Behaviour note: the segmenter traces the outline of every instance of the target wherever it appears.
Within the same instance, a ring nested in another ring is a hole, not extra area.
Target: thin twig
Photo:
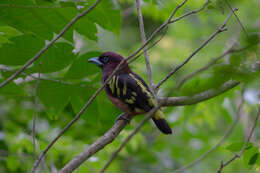
[[[242,97],[241,100],[238,106],[237,113],[235,114],[237,114],[236,118],[230,126],[226,131],[224,135],[217,144],[213,146],[210,150],[206,152],[197,159],[186,165],[174,171],[173,173],[179,173],[197,164],[203,160],[211,153],[217,149],[228,137],[232,132],[234,128],[237,124],[240,118],[242,113],[241,112],[242,107],[244,102],[244,100]]]
[[[254,45],[250,45],[239,49],[234,49],[233,46],[232,46],[226,50],[226,51],[216,58],[215,58],[212,60],[207,64],[201,68],[194,72],[188,75],[182,79],[179,83],[176,88],[179,89],[180,89],[182,85],[190,79],[197,75],[198,74],[204,71],[205,71],[215,64],[221,59],[227,55],[233,53],[235,53],[243,51],[249,48],[250,47],[254,46],[256,44],[252,44]],[[258,44],[260,43],[255,43]]]
[[[219,168],[217,172],[217,173],[221,173],[223,168],[238,158],[240,158],[244,152],[252,136],[254,131],[257,124],[258,118],[259,120],[260,112],[260,108],[259,106],[258,112],[254,121],[254,123],[251,129],[248,137],[241,150],[238,154],[234,154],[232,158],[225,162],[221,161],[220,167]]]
[[[166,30],[165,32],[163,32],[161,36],[147,48],[147,52],[148,51],[161,41],[167,32]],[[136,59],[140,57],[143,52],[140,52],[139,54],[134,57],[133,57],[128,61],[128,65],[129,64],[133,63]],[[167,27],[164,29],[167,30]]]
[[[136,6],[138,14],[138,18],[140,31],[141,35],[142,43],[144,44],[146,41],[146,37],[144,27],[143,17],[142,13],[141,8],[140,0],[136,0]],[[148,75],[149,85],[153,92],[153,85],[152,72],[150,63],[148,53],[146,46],[145,46],[143,50],[146,64],[147,73]]]
[[[4,157],[5,160],[7,158],[5,157],[11,156],[9,155],[17,157],[21,157],[21,159],[32,159],[33,157],[33,155],[28,153],[22,153],[24,152],[19,153],[21,152],[17,153],[10,152],[7,150],[8,151],[1,149],[0,150],[0,156]]]
[[[63,8],[72,7],[70,6],[56,6],[58,5],[53,6],[49,6],[35,5],[21,5],[7,4],[0,4],[0,7],[15,8],[31,8],[29,9],[34,8],[42,8],[46,9],[51,8]]]
[[[233,13],[237,20],[243,31],[246,35],[248,38],[248,34],[244,26],[239,18],[233,9],[231,5],[228,0],[225,0],[226,3],[230,10],[232,10]]]
[[[21,73],[21,75],[27,77],[27,76],[33,78],[33,79],[38,80],[38,79],[47,81],[54,82],[66,85],[78,85],[78,84],[65,81],[64,81],[60,79],[54,79],[46,77],[41,75],[40,79],[38,76],[34,76],[34,75],[24,71],[24,72]],[[13,72],[14,71],[8,68],[2,68],[4,67],[0,68],[0,70],[4,71],[5,73],[5,71],[9,72]]]
[[[201,68],[194,72],[184,77],[179,83],[176,88],[179,89],[180,89],[182,85],[190,79],[197,75],[198,74],[204,71],[205,71],[215,64],[221,59],[232,52],[232,48],[227,49],[223,54],[222,54],[216,58],[215,58],[212,60],[207,64]]]
[[[34,76],[30,74],[22,72],[24,73],[21,74],[25,74],[23,75],[28,76],[34,79],[37,79],[38,78],[38,79],[47,81],[54,82],[66,85],[79,85],[77,84],[76,84],[69,82],[58,79],[54,79],[50,78],[42,77],[39,78]]]
[[[94,4],[92,5],[87,9],[81,13],[80,13],[71,20],[61,31],[52,41],[47,44],[32,58],[25,63],[21,68],[8,78],[0,84],[0,88],[1,88],[13,80],[29,66],[34,62],[49,48],[60,38],[61,38],[68,29],[76,22],[81,18],[87,14],[89,12],[96,7],[96,5],[102,0],[96,0]]]
[[[171,21],[173,17],[176,13],[188,0],[184,0],[181,4],[177,5],[177,6],[166,21],[167,22],[165,22],[156,29],[146,41],[143,45],[142,43],[142,46],[125,59],[127,60],[127,61],[131,59],[131,58],[135,56],[142,50],[143,50],[143,48],[147,46],[150,41],[163,29],[166,27],[167,27],[168,24],[172,23]]]
[[[226,24],[230,18],[232,16],[233,12],[230,12],[229,14],[222,25],[206,40],[200,45],[200,47],[195,50],[183,63],[179,65],[175,68],[162,80],[156,85],[156,89],[157,89],[166,81],[175,73],[186,64],[190,61],[193,56],[195,55],[204,47],[217,35],[225,30],[224,27],[225,29]],[[237,10],[236,8],[235,10]]]
[[[138,49],[138,50],[128,57],[128,58],[132,58],[127,62],[131,63],[133,63],[131,62],[135,60],[141,55],[137,55],[142,49],[145,44],[145,47],[151,38],[152,36],[152,38],[164,29],[167,28],[170,23],[174,23],[186,17],[200,12],[205,9],[206,5],[207,6],[209,2],[209,0],[207,0],[200,9],[191,11],[186,13],[183,15],[175,19],[171,19],[173,18],[170,16],[167,21],[163,24],[161,26],[159,30],[159,28],[153,32],[153,33],[146,42],[141,48],[141,50]],[[148,50],[154,46],[162,39],[166,32],[160,37],[162,38],[160,38],[148,48],[146,49]],[[181,4],[179,5],[183,5],[185,4]],[[167,26],[164,26],[165,25]]]
[[[203,10],[205,9],[209,2],[209,0],[206,0],[206,1],[200,9],[195,10],[188,12],[181,16],[177,18],[170,21],[170,23],[174,23],[182,19],[183,18],[184,18],[190,15],[198,13]]]
[[[38,77],[35,88],[35,105],[34,103],[35,108],[34,113],[32,127],[32,133],[33,145],[33,149],[34,161],[35,163],[37,159],[36,144],[36,129],[35,131],[36,125],[36,121],[38,114],[38,110],[39,94],[40,78],[41,69],[42,61],[40,61],[38,68]]]

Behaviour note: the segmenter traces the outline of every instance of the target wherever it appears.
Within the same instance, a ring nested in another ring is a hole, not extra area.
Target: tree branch
[[[232,132],[234,128],[238,122],[240,118],[242,113],[241,112],[242,107],[244,102],[243,96],[240,97],[242,97],[240,102],[238,106],[237,113],[235,114],[237,114],[236,118],[231,125],[226,131],[224,135],[217,144],[213,146],[210,150],[206,152],[197,159],[186,165],[174,171],[173,173],[179,173],[197,164],[201,161],[205,159],[208,155],[217,149],[228,137]]]
[[[144,44],[146,41],[146,37],[145,33],[144,26],[143,18],[141,9],[140,0],[136,0],[136,6],[138,14],[139,26],[141,35],[142,43]],[[149,59],[148,52],[146,46],[145,46],[143,50],[146,64],[147,73],[148,75],[149,85],[153,92],[153,83],[151,67]]]
[[[74,158],[62,168],[61,173],[68,173],[80,166],[80,165],[90,157],[102,149],[107,145],[113,141],[116,137],[124,128],[127,124],[125,121],[120,120],[115,123],[112,128],[101,137],[94,143],[84,150],[84,151]],[[238,85],[238,82],[234,82],[230,81],[220,86],[219,90],[213,89],[197,94],[193,96],[177,97],[171,97],[167,99],[159,99],[159,102],[162,103],[162,106],[178,106],[195,104],[212,98],[225,92],[231,89],[237,85]]]
[[[231,80],[223,84],[221,87],[213,89],[208,90],[192,96],[173,97],[167,98],[159,98],[159,102],[160,101],[166,100],[163,105],[164,106],[180,106],[196,104],[196,103],[204,101],[219,95],[224,92],[229,90],[233,88],[239,84],[239,82],[234,82]]]
[[[62,30],[55,38],[44,47],[32,58],[25,63],[21,68],[8,78],[0,84],[0,88],[4,87],[7,84],[13,80],[29,66],[34,62],[49,48],[61,37],[62,37],[67,30],[76,22],[81,18],[91,11],[91,10],[95,8],[96,6],[101,0],[96,0],[94,4],[92,5],[87,9],[81,13],[80,13],[71,20]]]
[[[226,24],[232,15],[233,13],[233,11],[231,11],[227,17],[224,22],[210,37],[202,43],[200,47],[195,50],[183,63],[179,65],[175,68],[162,80],[156,85],[156,89],[157,89],[166,81],[175,73],[186,64],[190,61],[193,56],[195,55],[204,47],[217,35],[225,30],[224,28],[226,25]],[[237,10],[236,8],[235,10]]]
[[[60,173],[69,173],[76,169],[78,167],[86,160],[97,152],[102,149],[108,144],[112,142],[118,135],[121,131],[127,124],[127,122],[122,120],[118,120],[113,126],[110,130],[109,130],[101,137],[95,142],[86,149],[81,153],[77,156],[75,157],[61,169]],[[129,118],[131,118],[130,116]]]
[[[260,115],[260,106],[258,109],[258,112],[255,119],[253,126],[250,131],[249,135],[245,143],[242,148],[242,150],[238,153],[240,154],[234,154],[234,156],[230,159],[227,161],[223,163],[223,162],[222,160],[219,168],[217,172],[217,173],[221,173],[223,168],[238,158],[240,158],[244,152],[252,136],[258,120]]]

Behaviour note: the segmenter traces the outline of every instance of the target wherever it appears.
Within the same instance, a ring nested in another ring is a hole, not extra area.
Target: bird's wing
[[[120,74],[113,76],[109,83],[107,84],[106,89],[106,90],[111,96],[116,98],[123,102],[123,103],[128,105],[132,112],[147,112],[157,105],[157,102],[154,97],[150,90],[146,84],[142,79],[141,77],[134,73],[131,73],[127,74]]]

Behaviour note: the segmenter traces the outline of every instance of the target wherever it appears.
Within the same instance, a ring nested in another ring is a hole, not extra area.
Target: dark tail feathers
[[[172,134],[172,131],[166,120],[162,118],[158,119],[157,119],[153,117],[154,118],[152,118],[155,124],[160,131],[165,134]]]

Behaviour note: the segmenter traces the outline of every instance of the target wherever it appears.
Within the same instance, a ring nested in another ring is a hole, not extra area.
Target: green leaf
[[[101,3],[92,11],[87,15],[91,21],[96,23],[105,29],[109,30],[113,32],[118,35],[119,35],[122,21],[121,20],[121,14],[120,10],[117,10],[113,8],[114,5],[112,1],[110,0],[108,1],[104,1]]]
[[[97,28],[94,22],[90,20],[88,15],[86,15],[86,16],[77,21],[72,27],[73,28],[79,33],[92,40],[93,40],[97,41],[98,37],[96,35],[98,31],[97,32]],[[72,8],[63,8],[59,9],[56,9],[56,13],[64,19],[62,20],[66,20],[66,23],[69,23],[71,19],[75,17],[78,13],[78,12],[76,9]],[[71,40],[72,33],[72,29],[70,29],[68,34],[67,32],[64,37],[68,39],[69,40]],[[69,39],[68,37],[67,35],[69,35]]]
[[[54,3],[48,3],[47,7],[50,6],[55,5],[55,8],[38,8],[38,4],[31,4],[31,6],[35,6],[35,8],[12,8],[0,7],[0,20],[4,23],[17,29],[23,32],[32,32],[45,39],[51,40],[53,36],[53,33],[58,33],[78,14],[78,10],[75,5],[72,7],[65,7],[59,8],[59,5]],[[99,24],[99,25],[105,29],[107,29],[119,34],[120,29],[121,25],[121,15],[119,10],[113,9],[113,3],[111,2],[104,1],[94,9],[87,15],[83,17],[74,24],[71,29],[70,29],[62,36],[68,40],[73,41],[73,29],[92,40],[97,40],[97,29],[95,23]],[[20,0],[14,0],[12,4],[17,5]],[[88,4],[87,8],[92,4]]]
[[[234,53],[230,56],[229,60],[230,64],[235,67],[238,67],[241,63],[241,61],[245,59],[244,56],[245,58],[245,53]]]
[[[79,112],[91,97],[94,94],[95,90],[90,88],[91,87],[86,87],[74,86],[71,98],[71,104],[75,114],[79,113]],[[99,118],[99,114],[97,110],[97,105],[96,101],[93,101],[84,112],[82,115],[82,118],[85,119],[87,124],[93,125],[97,125],[98,123]]]
[[[260,33],[259,32],[257,33],[258,32],[253,32],[252,34],[251,32],[247,38],[247,42],[252,45],[259,44],[260,40]]]
[[[235,152],[241,151],[244,144],[244,142],[235,142],[226,147],[226,149],[230,151]],[[246,150],[251,148],[253,145],[252,143],[248,143],[246,149]]]
[[[0,47],[1,45],[2,44],[7,43],[11,43],[11,41],[9,41],[10,38],[15,37],[21,35],[21,33],[15,29],[9,26],[0,26]]]
[[[3,35],[8,38],[19,36],[21,33],[17,30],[16,29],[9,26],[0,26],[0,32],[1,34],[0,35]]]
[[[7,37],[0,35],[0,48],[1,46],[1,45],[6,43],[10,43],[10,42]]]
[[[64,43],[56,43],[51,47],[46,51],[46,52],[41,55],[42,56],[40,59],[36,61],[34,66],[31,68],[27,70],[30,72],[38,72],[39,63],[41,62],[42,64],[40,69],[41,73],[46,73],[55,72],[63,69],[69,65],[75,59],[76,55],[72,53],[73,48],[70,44]]]
[[[23,89],[20,85],[17,85],[13,82],[11,82],[5,86],[1,88],[0,89],[0,93],[3,94],[11,95],[20,96],[24,96],[25,94],[24,90]],[[4,81],[4,79],[0,79],[0,83]]]
[[[61,7],[74,7],[75,6],[75,2],[67,1],[60,1],[59,3]]]
[[[10,39],[11,43],[7,43],[3,45],[2,46],[0,49],[0,53],[1,55],[0,60],[0,64],[9,65],[21,65],[23,64],[35,55],[44,45],[44,41],[34,36],[30,35],[21,35]]]
[[[250,159],[248,163],[250,165],[254,165],[258,159],[259,157],[259,153],[255,153]]]
[[[93,64],[89,63],[88,60],[89,59],[92,57],[96,57],[100,55],[100,52],[89,52],[85,54],[76,59],[71,66],[68,71],[66,75],[66,78],[77,79],[84,78],[90,75],[92,75],[98,72],[100,72],[100,69]]]
[[[242,149],[244,142],[236,142],[234,143],[233,143],[226,147],[226,149],[231,151],[234,152],[240,151]]]
[[[48,114],[53,118],[56,118],[57,115],[61,113],[61,112],[68,103],[70,99],[71,91],[72,91],[70,86],[56,82],[46,81],[42,80],[40,83],[39,90],[39,98],[44,105]]]
[[[247,50],[247,51],[251,51],[253,52],[257,50],[259,50],[259,45],[258,47],[260,40],[260,35],[259,28],[255,27],[257,28],[249,28],[248,34],[246,34],[243,32],[241,32],[240,37],[241,37],[240,40],[241,40],[240,43],[242,47],[248,47]]]
[[[53,36],[53,33],[59,33],[72,19],[74,17],[79,13],[76,7],[56,8],[37,8],[37,5],[35,5],[35,8],[12,8],[0,7],[0,20],[5,23],[23,32],[32,32],[45,39],[51,40]],[[72,27],[80,33],[85,35],[91,39],[98,39],[95,35],[97,32],[96,26],[93,22],[89,22],[85,16],[80,23],[77,23]],[[67,40],[73,41],[73,29],[69,29],[64,36]]]
[[[97,99],[98,106],[98,110],[97,111],[99,112],[100,116],[101,123],[109,127],[113,124],[117,116],[121,113],[122,113],[121,110],[111,103],[111,102],[108,97],[105,93],[104,91],[100,93],[96,99]]]
[[[258,157],[258,147],[252,146],[252,147],[244,151],[246,152],[243,153],[243,157],[244,163],[248,166],[249,166],[255,163]]]
[[[14,172],[19,168],[20,164],[20,163],[17,156],[11,155],[9,155],[6,159],[8,169],[12,171],[13,172]]]

